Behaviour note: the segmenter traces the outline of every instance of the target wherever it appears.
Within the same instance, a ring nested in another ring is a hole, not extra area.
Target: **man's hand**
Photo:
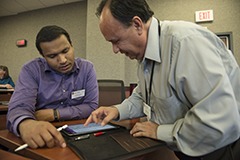
[[[147,121],[145,122],[140,122],[136,123],[132,129],[131,128],[130,134],[131,134],[135,137],[147,137],[155,139],[157,139],[157,129],[159,125],[153,122]]]
[[[29,147],[34,148],[42,147],[46,146],[50,148],[56,146],[54,145],[58,145],[64,148],[66,145],[65,141],[61,134],[51,123],[43,121],[38,121],[30,119],[25,119],[27,120],[23,120],[19,125],[19,130],[21,137],[24,142],[28,144]]]
[[[48,122],[54,121],[54,116],[53,109],[43,109],[39,110],[35,112],[35,116],[38,121],[50,121]]]
[[[101,124],[103,126],[107,124],[107,123],[113,119],[116,119],[118,117],[119,113],[117,108],[112,106],[110,108],[110,106],[108,107],[101,107],[91,113],[91,114],[86,121],[84,125],[86,126],[90,123],[93,122]]]

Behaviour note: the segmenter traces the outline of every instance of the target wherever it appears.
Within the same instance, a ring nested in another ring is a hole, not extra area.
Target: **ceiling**
[[[38,9],[50,7],[58,5],[62,5],[64,4],[76,2],[81,1],[85,1],[83,0],[0,0],[0,17],[14,15],[18,14],[18,13],[30,11]]]

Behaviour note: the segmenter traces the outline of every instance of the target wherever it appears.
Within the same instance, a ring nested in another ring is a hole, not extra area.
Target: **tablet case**
[[[127,159],[141,155],[145,153],[148,153],[163,145],[164,144],[160,141],[155,140],[148,138],[136,138],[131,135],[130,136],[129,130],[126,129],[121,127],[122,128],[106,131],[106,134],[96,137],[91,134],[89,139],[80,140],[78,141],[73,141],[75,140],[73,139],[77,137],[72,137],[64,136],[68,145],[81,159],[82,160],[120,160]]]

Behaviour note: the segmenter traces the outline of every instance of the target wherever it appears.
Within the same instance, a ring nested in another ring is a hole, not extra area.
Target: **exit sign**
[[[196,11],[195,14],[195,22],[200,22],[213,21],[213,10],[204,10],[202,11]]]

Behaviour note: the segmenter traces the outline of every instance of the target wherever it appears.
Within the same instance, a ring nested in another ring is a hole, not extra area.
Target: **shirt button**
[[[62,105],[64,102],[61,102]]]
[[[63,90],[63,92],[66,92],[66,90]]]

